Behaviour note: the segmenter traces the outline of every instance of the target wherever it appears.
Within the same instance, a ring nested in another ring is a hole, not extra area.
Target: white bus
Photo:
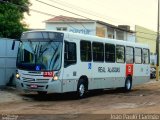
[[[86,91],[95,89],[99,89],[114,88],[123,87],[126,91],[130,91],[133,85],[140,84],[146,82],[150,80],[150,56],[149,47],[146,45],[138,44],[120,40],[116,40],[107,38],[102,38],[94,36],[78,34],[68,32],[48,31],[29,31],[23,33],[21,37],[17,59],[17,70],[16,79],[17,87],[25,91],[35,91],[40,94],[49,93],[58,93],[71,92],[76,91],[77,95],[81,97],[85,96]]]

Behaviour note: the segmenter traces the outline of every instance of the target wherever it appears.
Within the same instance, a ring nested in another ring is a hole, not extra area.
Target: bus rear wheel
[[[124,88],[126,92],[131,91],[132,87],[132,80],[130,76],[128,78],[127,76],[125,83],[125,87]]]
[[[85,81],[80,79],[80,80],[77,87],[77,97],[80,98],[80,99],[85,97],[87,90],[87,85]]]

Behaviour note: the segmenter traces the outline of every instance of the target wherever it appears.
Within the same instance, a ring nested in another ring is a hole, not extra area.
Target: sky
[[[31,4],[32,4],[30,8],[30,15],[25,14],[25,18],[24,21],[28,24],[29,28],[36,28],[34,29],[41,28],[45,28],[45,20],[52,18],[59,15],[69,16],[79,18],[89,18],[95,20],[99,20],[115,25],[130,25],[132,30],[134,30],[135,25],[139,25],[146,28],[156,31],[157,29],[157,22],[158,4],[158,0],[38,0],[38,1],[34,0],[30,0]],[[53,7],[53,6],[61,8],[68,11],[78,14],[79,15],[75,15],[64,11]],[[42,11],[40,12],[46,13],[51,15],[46,15],[35,12],[33,10]],[[52,5],[52,6],[45,5],[44,3],[38,2],[39,1],[41,1],[46,3]]]

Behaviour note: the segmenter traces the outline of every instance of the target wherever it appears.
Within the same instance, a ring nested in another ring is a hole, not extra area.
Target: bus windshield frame
[[[62,64],[62,57],[63,39],[63,33],[49,32],[25,32],[27,33],[23,33],[21,39],[22,42],[20,43],[18,52],[16,65],[18,69],[20,69],[30,71],[57,71],[61,68]]]

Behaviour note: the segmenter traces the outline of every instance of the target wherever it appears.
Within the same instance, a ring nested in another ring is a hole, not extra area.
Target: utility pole
[[[156,69],[156,81],[160,80],[159,79],[159,0],[158,1],[158,16],[157,21],[158,19],[157,24],[157,34],[156,47],[157,60]]]

